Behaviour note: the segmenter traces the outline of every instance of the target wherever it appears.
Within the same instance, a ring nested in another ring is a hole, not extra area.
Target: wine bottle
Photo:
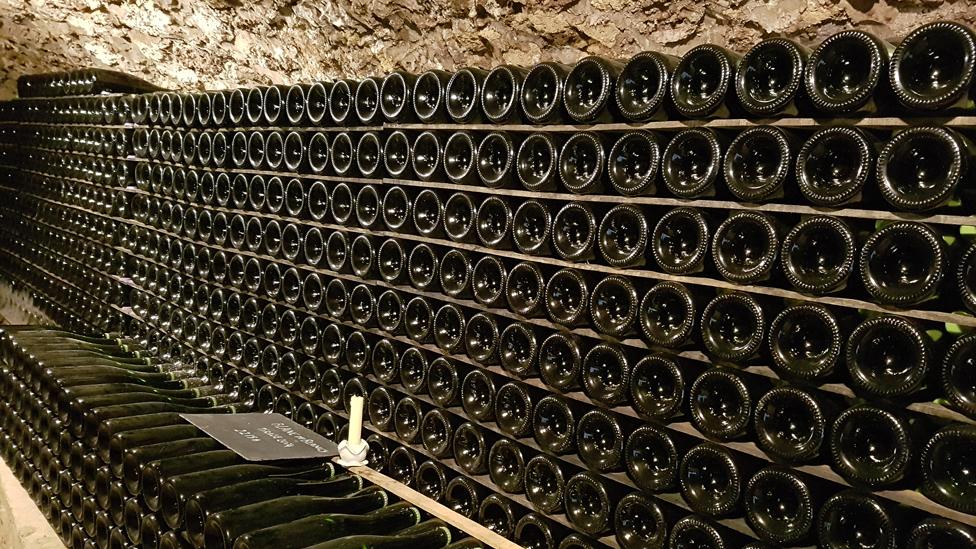
[[[661,175],[668,192],[682,198],[710,197],[716,194],[716,181],[721,172],[721,164],[726,141],[723,136],[708,128],[687,128],[676,134],[667,145],[662,155]]]
[[[472,292],[475,300],[484,305],[491,306],[499,304],[505,294],[504,288],[507,275],[505,267],[499,259],[493,256],[485,255],[476,262],[472,271]]]
[[[525,491],[527,499],[538,511],[551,514],[562,510],[565,483],[561,469],[556,460],[544,454],[539,454],[530,459],[525,467]]]
[[[683,373],[677,359],[663,354],[655,353],[647,356],[637,362],[631,372],[628,391],[631,404],[638,413],[645,417],[660,420],[667,420],[680,413],[685,401],[685,385]]]
[[[482,498],[484,490],[481,485],[477,484],[466,477],[462,476],[458,476],[450,480],[445,489],[444,503],[446,507],[468,518],[474,519],[477,518],[478,509]]]
[[[655,284],[643,297],[640,304],[638,323],[644,336],[653,344],[671,348],[679,348],[688,344],[693,331],[701,300],[695,291],[680,283],[666,281]]]
[[[484,498],[481,503],[479,510],[477,522],[485,526],[491,530],[504,537],[510,537],[513,535],[515,522],[514,513],[511,502],[495,492]]]
[[[544,517],[536,513],[530,512],[522,517],[515,525],[514,535],[514,539],[517,544],[524,547],[542,547],[555,549],[555,540],[561,532]]]
[[[467,67],[459,70],[451,76],[444,89],[444,101],[447,113],[455,123],[473,123],[479,121],[482,115],[479,101],[487,72],[479,68]]]
[[[415,297],[408,302],[405,308],[404,316],[405,322],[405,331],[410,338],[419,343],[424,343],[431,339],[434,329],[434,313],[429,302],[423,298],[419,297]]]
[[[675,108],[683,117],[714,117],[719,118],[729,115],[728,95],[736,79],[735,73],[738,56],[722,47],[712,44],[702,44],[693,48],[683,55],[675,68],[670,84],[670,97]]]
[[[264,502],[255,503],[221,511],[208,516],[205,526],[204,535],[208,545],[216,545],[217,539],[223,539],[223,547],[233,547],[236,539],[242,534],[311,516],[342,511],[357,513],[376,510],[385,507],[388,502],[388,494],[377,486],[371,486],[352,495],[343,497],[294,495],[277,498]]]
[[[475,226],[478,239],[485,247],[505,249],[510,248],[511,239],[510,235],[513,223],[513,213],[507,202],[496,196],[489,196],[478,206]]]
[[[885,200],[895,208],[908,211],[926,211],[945,206],[969,205],[972,201],[971,192],[963,186],[962,182],[968,179],[976,158],[976,145],[950,128],[931,126],[916,126],[898,132],[884,145],[877,158],[877,178],[880,191]]]
[[[414,114],[411,107],[413,103],[413,90],[417,79],[416,75],[403,71],[394,71],[387,74],[383,80],[379,92],[379,102],[382,113],[386,120],[392,122],[403,122],[410,121]]]
[[[565,490],[565,512],[571,524],[577,529],[591,536],[597,536],[609,529],[612,525],[612,503],[616,498],[616,487],[610,486],[593,473],[581,472],[573,476],[567,480]]]
[[[891,513],[875,496],[852,490],[845,490],[828,498],[818,512],[816,524],[818,544],[825,547],[839,547],[855,545],[869,539],[873,546],[881,548],[897,548],[898,527]]]
[[[519,101],[523,82],[527,73],[525,69],[512,65],[502,65],[494,68],[486,75],[481,91],[480,104],[486,118],[493,123],[508,123],[517,122],[521,119]]]
[[[591,209],[587,204],[579,202],[571,202],[563,206],[555,216],[552,227],[552,243],[558,255],[565,260],[576,261],[586,261],[595,258],[593,251],[596,238],[597,226],[596,220]]]
[[[745,480],[737,462],[732,453],[726,447],[706,442],[691,449],[681,457],[679,476],[682,494],[690,507],[696,512],[711,516],[722,516],[727,515],[737,508],[744,488]]]
[[[184,522],[189,539],[196,546],[205,546],[206,526],[210,517],[219,512],[235,509],[260,503],[266,508],[268,503],[279,498],[299,495],[329,497],[344,497],[363,488],[362,479],[357,476],[345,474],[325,480],[310,480],[290,478],[263,478],[211,489],[200,492],[194,495],[187,501]]]
[[[520,446],[510,439],[502,438],[495,442],[491,447],[488,457],[488,471],[492,482],[504,491],[510,493],[521,493],[524,488],[525,460]]]
[[[905,395],[915,391],[925,382],[936,352],[930,337],[916,322],[900,316],[882,316],[866,320],[857,326],[846,340],[845,359],[851,381],[856,388],[872,395],[885,396]]]
[[[836,292],[844,288],[853,269],[855,257],[855,243],[853,230],[843,221],[832,216],[813,216],[802,220],[789,231],[783,240],[781,258],[784,273],[791,284],[800,291],[821,295]]]
[[[712,257],[719,274],[729,281],[742,284],[766,281],[771,277],[780,246],[780,230],[775,219],[767,214],[753,211],[739,211],[731,214],[716,230],[712,240]]]
[[[971,528],[951,520],[933,517],[922,520],[912,530],[906,542],[906,547],[913,549],[922,549],[926,547],[944,546],[949,547],[964,547],[976,544],[976,535]]]
[[[617,504],[614,513],[614,528],[616,539],[624,549],[663,549],[666,545],[669,524],[668,515],[661,506],[649,497],[637,492],[633,492],[623,497]]]
[[[552,134],[544,133],[532,133],[525,138],[519,147],[515,163],[516,174],[520,183],[527,189],[537,191],[554,190],[557,178],[557,169],[558,151],[560,147],[560,140]]]
[[[447,140],[444,147],[444,157],[443,162],[445,173],[450,181],[457,184],[466,184],[474,182],[477,178],[476,163],[476,154],[477,146],[471,133],[463,130],[452,134]]]
[[[689,389],[690,414],[692,422],[698,430],[709,436],[723,440],[735,439],[745,434],[751,419],[751,412],[757,395],[762,393],[766,385],[758,380],[746,377],[731,369],[720,367],[710,369],[698,376]]]
[[[580,418],[576,430],[576,439],[577,453],[587,467],[593,470],[603,472],[612,471],[621,467],[625,441],[621,424],[615,416],[603,410],[595,409],[588,412]]]
[[[452,438],[454,434],[456,425],[459,423],[453,415],[449,415],[441,409],[435,409],[427,412],[423,417],[420,424],[420,437],[425,448],[436,457],[443,458],[450,456],[452,451]]]
[[[361,515],[341,514],[313,515],[300,519],[251,531],[238,537],[233,545],[239,549],[252,549],[260,547],[277,547],[281,549],[300,549],[314,544],[356,535],[389,535],[418,524],[421,517],[419,510],[405,502],[398,502],[382,509]]]
[[[483,364],[494,364],[498,358],[498,347],[500,336],[499,328],[495,320],[483,313],[478,313],[470,318],[466,325],[464,342],[466,355]]]
[[[524,317],[534,317],[543,309],[545,285],[544,276],[540,268],[533,263],[521,262],[509,271],[505,284],[505,296],[509,309]]]
[[[656,182],[658,170],[661,160],[660,138],[656,134],[646,131],[634,131],[624,135],[615,142],[608,155],[607,171],[612,186],[618,193],[627,196],[652,195],[656,193]]]
[[[598,193],[603,190],[603,171],[606,164],[606,148],[604,140],[599,134],[590,132],[574,133],[564,144],[559,154],[558,171],[560,180],[565,188],[574,194],[589,194]]]
[[[401,281],[407,271],[407,265],[408,259],[405,251],[401,243],[397,240],[392,238],[384,241],[380,246],[377,252],[377,269],[381,279],[389,283],[397,283]]]
[[[449,354],[455,354],[462,348],[464,341],[464,333],[466,320],[460,308],[455,305],[448,303],[440,307],[434,316],[432,325],[433,339],[440,349]]]
[[[620,62],[596,56],[588,56],[577,62],[566,77],[563,89],[563,101],[566,111],[573,120],[580,123],[590,123],[598,121],[609,121],[613,119],[613,112],[608,107],[615,107],[611,100],[614,95],[614,87],[623,66]]]
[[[525,387],[514,382],[510,382],[502,386],[496,391],[494,402],[494,412],[495,422],[502,431],[514,438],[520,438],[529,435],[532,429],[532,422],[534,402],[531,395]]]
[[[599,332],[620,338],[632,334],[637,316],[639,303],[637,293],[632,282],[628,279],[620,276],[607,276],[597,283],[590,296],[590,315],[594,326]]]
[[[549,252],[548,244],[552,227],[552,219],[548,207],[542,202],[534,200],[528,200],[521,203],[514,215],[512,222],[512,240],[519,251],[526,254],[535,255],[543,255]]]
[[[880,104],[885,103],[884,94],[887,90],[883,76],[888,70],[890,45],[866,32],[858,30],[845,30],[832,35],[819,44],[809,56],[804,76],[804,84],[807,97],[818,111],[834,114],[841,113],[875,112]]]
[[[843,338],[849,327],[842,324],[828,308],[814,303],[805,303],[786,307],[769,325],[769,340],[770,350],[775,366],[786,374],[802,379],[814,380],[824,378],[830,375],[840,357]]]
[[[472,242],[476,240],[476,227],[477,209],[470,195],[466,193],[458,192],[451,195],[444,204],[443,231],[450,239],[456,242]]]
[[[567,391],[579,387],[583,360],[579,344],[576,338],[569,335],[557,332],[546,338],[539,347],[538,369],[541,377],[545,384],[559,391]]]
[[[666,491],[677,485],[679,465],[685,447],[676,443],[672,434],[660,427],[652,425],[643,425],[628,435],[624,450],[624,462],[628,476],[640,489],[651,492]]]
[[[846,126],[836,126],[818,130],[805,141],[797,154],[796,167],[796,177],[800,192],[806,200],[820,206],[838,206],[862,200],[865,187],[874,175],[875,161],[879,144],[876,138],[857,128]]]
[[[834,468],[844,476],[857,482],[873,487],[885,486],[898,482],[908,474],[914,454],[913,444],[915,427],[898,414],[877,407],[863,405],[850,408],[842,412],[833,423],[830,436],[830,445]]]
[[[657,223],[652,234],[652,251],[657,265],[663,270],[672,274],[691,274],[703,271],[709,247],[709,228],[711,224],[707,215],[699,209],[680,207],[669,211],[662,216]]]
[[[452,448],[454,459],[462,469],[472,475],[485,473],[489,467],[488,458],[490,449],[494,441],[490,434],[471,422],[465,422],[458,427],[453,437]]]
[[[774,543],[786,545],[798,543],[807,538],[814,525],[814,516],[817,505],[815,494],[804,477],[791,469],[777,466],[770,466],[760,470],[750,478],[743,492],[743,499],[747,520],[761,538]]]
[[[581,410],[573,403],[552,395],[549,395],[541,399],[535,406],[532,423],[534,437],[536,441],[543,450],[557,454],[569,453],[573,449],[576,437],[576,424],[581,416]]]
[[[510,187],[514,180],[513,169],[516,154],[513,140],[510,134],[501,132],[494,132],[485,136],[479,145],[474,159],[477,173],[482,184],[489,188],[499,188]]]
[[[974,76],[973,63],[965,61],[976,56],[976,36],[969,28],[955,22],[939,21],[917,27],[902,40],[892,54],[889,75],[889,82],[895,96],[903,106],[916,111],[937,111],[968,110],[973,108],[973,97],[971,89]]]
[[[736,67],[735,89],[741,106],[749,113],[756,116],[767,116],[775,114],[794,115],[798,113],[797,96],[801,88],[808,51],[794,41],[783,38],[770,38],[761,41],[744,54]]]
[[[543,62],[532,67],[526,76],[521,90],[520,103],[528,121],[535,124],[551,123],[560,120],[564,111],[564,87],[570,68],[564,65],[552,62]]]
[[[666,117],[665,101],[674,68],[678,61],[676,57],[651,51],[642,51],[631,57],[621,70],[615,86],[615,102],[622,116],[631,121],[641,122],[660,119]]]
[[[976,398],[969,384],[969,366],[974,357],[976,338],[972,335],[966,335],[953,342],[946,352],[940,374],[942,390],[945,396],[954,407],[971,417],[976,416]]]
[[[750,294],[740,293],[719,294],[712,299],[705,308],[702,316],[701,325],[702,340],[707,351],[722,360],[739,363],[746,362],[759,354],[766,329],[766,313],[758,300]]]
[[[623,268],[643,265],[645,261],[645,253],[648,237],[647,221],[644,212],[636,206],[620,204],[610,209],[600,222],[597,241],[601,254],[606,262],[613,267]]]
[[[606,343],[594,345],[587,353],[583,361],[582,374],[584,390],[589,397],[608,405],[615,405],[623,403],[627,397],[627,390],[629,385],[630,367],[628,358],[620,347]]]
[[[447,251],[441,259],[439,272],[441,288],[446,295],[453,297],[467,297],[470,292],[470,285],[472,269],[472,264],[466,252],[455,249],[452,249]]]
[[[452,75],[442,70],[429,70],[418,76],[413,87],[413,100],[412,104],[416,117],[423,123],[428,123],[442,121],[447,118],[445,103],[445,89]]]
[[[932,499],[950,508],[969,514],[976,512],[976,506],[970,496],[973,484],[968,478],[966,458],[976,445],[976,430],[967,425],[953,424],[939,430],[927,441],[921,453],[920,459],[922,478],[922,491]]]
[[[792,172],[792,139],[786,132],[775,126],[757,126],[745,130],[737,135],[727,149],[723,162],[723,169],[726,182],[730,192],[738,199],[750,202],[764,202],[786,196],[784,185]]]

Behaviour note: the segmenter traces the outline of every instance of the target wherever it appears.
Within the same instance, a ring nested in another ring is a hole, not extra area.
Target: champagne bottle
[[[487,72],[481,69],[473,67],[461,68],[451,76],[445,87],[444,100],[447,113],[455,123],[471,123],[479,121],[482,115],[480,101],[479,101]]]
[[[711,443],[703,443],[689,450],[681,459],[679,478],[683,497],[694,511],[712,516],[721,516],[729,514],[738,507],[745,482],[743,473],[733,455],[727,448]]]
[[[934,500],[950,508],[966,513],[973,513],[976,508],[970,496],[974,485],[967,477],[966,457],[976,446],[976,430],[966,425],[950,425],[939,430],[927,441],[921,453],[920,460],[922,475],[922,491]]]
[[[593,470],[603,472],[612,471],[620,468],[622,461],[625,439],[622,426],[615,416],[603,410],[596,409],[588,412],[580,418],[576,430],[576,437],[577,453],[587,467]]]
[[[671,99],[678,113],[685,117],[722,117],[728,114],[729,108],[727,97],[736,79],[735,69],[738,58],[736,54],[712,44],[703,44],[693,48],[683,55],[674,70],[670,86]]]
[[[628,358],[620,347],[606,343],[602,343],[592,347],[585,356],[582,369],[584,390],[589,397],[608,405],[620,404],[626,400],[630,374],[630,364]]]
[[[739,211],[731,214],[716,230],[711,243],[713,260],[720,275],[729,281],[742,284],[766,281],[771,277],[780,246],[780,230],[775,219],[765,213],[749,211]]]
[[[796,167],[796,176],[800,192],[807,201],[820,206],[837,206],[861,200],[865,187],[872,178],[878,145],[878,139],[857,128],[845,126],[835,126],[818,130],[805,141],[797,154]]]
[[[780,257],[787,280],[800,291],[821,295],[838,291],[844,288],[853,269],[855,257],[855,238],[853,232],[846,222],[834,217],[826,216],[813,216],[802,220],[790,230],[783,240]]]
[[[411,534],[403,532],[399,534],[386,536],[365,534],[353,535],[313,545],[308,549],[359,549],[363,548],[374,549],[441,549],[450,545],[452,538],[451,532],[443,522],[437,521],[429,521],[437,523],[426,530]],[[425,525],[422,523],[415,529]]]
[[[827,499],[818,512],[816,525],[818,544],[825,547],[840,547],[863,543],[864,540],[871,540],[873,547],[886,548],[897,548],[898,527],[891,513],[876,497],[853,490],[846,490],[833,495]]]
[[[517,122],[521,119],[519,101],[523,82],[527,73],[525,69],[512,65],[502,65],[494,68],[486,75],[481,93],[480,103],[486,118],[493,123]]]
[[[549,395],[541,399],[535,406],[532,423],[534,439],[543,450],[556,454],[568,453],[573,449],[576,437],[576,424],[580,417],[581,410],[570,402],[552,395]]]
[[[552,219],[549,209],[544,203],[534,200],[528,200],[521,203],[514,215],[512,223],[512,240],[519,251],[526,254],[534,255],[547,253],[549,249],[548,244],[552,227]]]
[[[560,180],[565,188],[575,194],[589,194],[598,193],[603,190],[603,173],[607,155],[604,140],[599,134],[588,132],[574,134],[564,143],[559,155],[558,169]]]
[[[889,83],[898,101],[907,108],[919,111],[969,110],[973,108],[973,97],[971,89],[974,76],[973,63],[965,61],[976,56],[976,35],[968,28],[955,22],[939,21],[917,27],[904,38],[892,54],[889,74]]]
[[[525,461],[521,448],[518,444],[509,439],[501,438],[491,446],[488,457],[488,471],[492,482],[504,491],[510,493],[521,493],[524,489]]]
[[[536,65],[529,71],[524,80],[520,98],[522,109],[529,122],[536,124],[551,123],[559,121],[563,115],[564,102],[563,101],[565,81],[570,70],[567,66],[552,62],[544,62]]]
[[[613,267],[621,267],[642,266],[645,261],[645,253],[648,237],[648,229],[647,222],[644,212],[637,207],[630,205],[617,205],[609,210],[600,223],[597,241],[601,254],[606,262]]]
[[[803,462],[810,461],[823,454],[826,447],[826,425],[833,421],[837,410],[835,403],[828,399],[814,393],[790,386],[784,386],[775,388],[761,396],[756,404],[753,421],[756,433],[756,441],[758,446],[772,456],[791,462]]]
[[[735,89],[741,106],[752,115],[767,116],[780,113],[794,116],[798,112],[797,95],[801,88],[807,55],[807,50],[795,42],[784,38],[769,38],[761,41],[744,54],[736,67]]]
[[[754,358],[760,351],[766,329],[766,313],[758,300],[750,294],[740,293],[720,294],[712,299],[704,310],[701,322],[702,339],[705,347],[708,352],[723,360],[741,363]]]
[[[191,542],[196,546],[205,546],[205,527],[210,517],[216,513],[264,502],[274,501],[278,498],[299,495],[335,497],[342,497],[363,489],[361,477],[350,475],[338,475],[330,479],[321,481],[290,478],[263,478],[203,491],[194,495],[187,501],[184,524]]]
[[[679,207],[666,212],[656,224],[652,234],[652,251],[657,265],[668,274],[691,274],[703,271],[705,267],[705,259],[708,254],[710,221],[707,215],[700,210],[693,208]]]
[[[624,450],[624,462],[628,477],[642,490],[653,492],[666,491],[674,487],[678,481],[679,464],[684,446],[675,442],[674,436],[662,428],[652,425],[643,425],[628,435]]]
[[[623,66],[620,62],[596,56],[588,56],[577,62],[565,79],[562,98],[566,110],[572,119],[580,123],[612,120],[613,114],[609,107],[617,107],[611,100],[614,96],[616,82]]]
[[[971,528],[954,521],[938,518],[927,518],[918,523],[912,530],[906,542],[906,547],[913,549],[921,549],[927,547],[941,546],[954,547],[965,547],[976,543],[976,535]]]
[[[669,524],[668,516],[661,506],[651,498],[637,492],[633,492],[623,497],[618,503],[614,512],[614,528],[616,539],[624,549],[663,549],[666,545]]]
[[[462,476],[459,476],[452,479],[447,485],[445,492],[444,504],[450,509],[468,518],[475,519],[477,514],[484,490],[481,486]]]
[[[502,431],[515,438],[526,436],[531,432],[531,421],[534,404],[533,399],[525,387],[511,381],[499,388],[495,396],[494,405],[494,414],[496,423]]]
[[[681,413],[685,400],[685,381],[678,360],[664,354],[654,353],[645,357],[635,364],[630,375],[629,395],[630,401],[635,410],[643,416],[660,420],[667,420]]]
[[[640,122],[659,119],[666,116],[665,101],[673,70],[679,59],[672,56],[651,51],[642,51],[631,57],[621,70],[615,86],[615,103],[623,117],[628,120]]]
[[[885,103],[883,94],[886,90],[883,76],[888,70],[890,46],[869,33],[858,30],[847,30],[836,33],[824,40],[810,54],[804,76],[805,92],[816,110],[833,114],[843,113],[876,112],[879,103]]]
[[[544,133],[532,133],[525,138],[519,147],[515,163],[516,174],[520,183],[528,190],[540,191],[556,189],[557,169],[558,151],[561,144],[559,139],[552,134]]]
[[[540,512],[551,514],[557,512],[563,508],[563,499],[565,483],[562,471],[556,460],[544,454],[539,454],[529,460],[525,468],[525,491],[527,499]]]
[[[766,386],[758,380],[746,377],[731,369],[720,367],[714,367],[701,374],[692,384],[689,390],[690,413],[692,422],[697,429],[708,436],[724,440],[731,440],[744,435],[750,423],[753,406],[757,396]]]
[[[562,269],[551,276],[546,284],[545,291],[545,308],[548,315],[554,322],[570,327],[584,323],[589,299],[589,292],[586,281],[579,271],[572,269]]]
[[[637,293],[632,282],[628,279],[620,276],[609,276],[604,278],[594,287],[590,296],[590,315],[593,324],[598,331],[619,338],[632,334],[637,316],[639,303]]]
[[[830,445],[834,468],[844,476],[860,483],[874,487],[886,486],[899,481],[909,474],[914,452],[913,441],[916,436],[916,427],[900,415],[877,407],[863,405],[850,408],[842,412],[833,423],[830,436]]]
[[[940,376],[943,393],[952,405],[970,417],[976,416],[976,398],[968,383],[969,365],[973,359],[973,353],[976,348],[976,339],[971,335],[966,335],[954,341],[947,351],[943,362]]]
[[[662,155],[661,175],[665,185],[672,194],[682,198],[708,197],[716,194],[716,181],[721,171],[721,165],[725,140],[721,135],[708,128],[688,128],[679,132],[670,140]]]
[[[531,317],[536,315],[543,307],[545,284],[544,276],[540,268],[533,263],[521,262],[509,271],[505,285],[505,295],[508,306],[514,312],[524,317]]]
[[[565,512],[571,524],[577,529],[591,536],[598,536],[610,528],[612,524],[612,507],[616,490],[594,474],[582,471],[567,480],[565,491]]]
[[[352,495],[343,497],[315,496],[287,496],[264,502],[251,504],[222,511],[210,515],[207,519],[204,534],[207,546],[217,546],[216,540],[223,539],[223,547],[233,547],[236,539],[242,534],[311,516],[342,511],[362,512],[375,510],[387,506],[389,496],[380,488],[371,486]]]
[[[924,383],[933,362],[936,350],[930,337],[916,322],[897,316],[881,316],[864,321],[853,330],[848,338],[845,351],[845,358],[849,375],[854,386],[867,393],[879,396],[905,395],[915,391]]]
[[[429,70],[418,76],[413,87],[413,100],[412,104],[416,117],[423,123],[428,123],[442,121],[447,118],[445,95],[445,90],[452,74],[439,70]]]
[[[494,417],[494,406],[496,395],[495,384],[491,376],[481,370],[475,369],[468,373],[462,381],[462,406],[468,416],[479,421],[491,421]]]
[[[805,303],[787,307],[770,323],[769,332],[770,353],[776,366],[786,374],[803,379],[821,379],[831,375],[841,355],[842,341],[848,327],[842,324],[843,318],[839,321],[829,309],[818,304]]]
[[[251,531],[238,537],[233,547],[240,549],[251,549],[259,547],[277,547],[281,549],[299,549],[310,545],[357,535],[388,535],[419,524],[421,516],[419,510],[403,501],[378,510],[361,515],[343,514],[312,515],[304,518]]]
[[[786,132],[776,126],[757,126],[740,132],[729,146],[724,158],[723,167],[726,183],[731,193],[740,200],[752,202],[764,202],[786,196],[784,186],[792,171],[792,139]]]
[[[898,132],[884,146],[879,154],[877,162],[877,177],[880,191],[885,200],[895,208],[910,211],[925,211],[944,206],[963,205],[968,206],[971,201],[970,191],[961,186],[968,177],[976,157],[976,145],[952,129],[932,126],[917,126]]]

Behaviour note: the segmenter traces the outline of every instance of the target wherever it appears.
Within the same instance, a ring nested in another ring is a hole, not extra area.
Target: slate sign
[[[328,458],[339,454],[335,443],[277,413],[235,413],[233,414],[181,414],[182,417],[248,461],[262,461],[292,459]]]

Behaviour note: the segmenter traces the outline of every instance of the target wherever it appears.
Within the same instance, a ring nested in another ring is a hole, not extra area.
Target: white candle
[[[362,424],[364,400],[362,396],[356,395],[351,397],[350,406],[349,421],[348,440],[347,445],[352,449],[358,448],[361,442]]]

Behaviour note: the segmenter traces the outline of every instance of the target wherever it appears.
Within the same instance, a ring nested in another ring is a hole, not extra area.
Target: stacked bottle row
[[[2,380],[5,459],[12,461],[44,512],[72,547],[110,547],[213,548],[312,547],[321,548],[369,547],[473,548],[481,545],[469,539],[450,545],[455,533],[439,520],[425,520],[417,507],[394,501],[386,492],[325,462],[255,464],[246,462],[179,417],[181,411],[231,412],[248,409],[249,403],[228,404],[255,392],[255,378],[244,378],[234,387],[199,374],[192,366],[160,364],[145,356],[139,342],[88,337],[39,327],[15,327],[4,331]]]
[[[289,86],[271,86],[203,93],[159,93],[134,100],[135,122],[176,126],[372,125],[387,122],[521,123],[641,121],[675,118],[794,115],[800,113],[836,115],[871,112],[942,111],[971,108],[976,35],[962,24],[938,22],[917,27],[894,46],[860,30],[844,30],[824,40],[811,51],[790,39],[765,39],[740,55],[713,43],[696,46],[679,58],[654,52],[642,52],[626,61],[589,56],[570,66],[547,61],[529,68],[504,65],[488,70],[472,67],[449,73],[435,69],[418,75],[398,71],[386,76]]]

